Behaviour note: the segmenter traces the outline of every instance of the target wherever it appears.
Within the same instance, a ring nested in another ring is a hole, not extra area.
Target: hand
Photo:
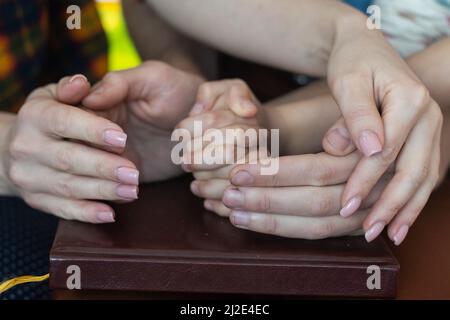
[[[356,167],[348,181],[341,198],[342,216],[349,216],[356,211],[388,167],[396,163],[395,176],[386,188],[364,223],[367,239],[372,241],[390,222],[389,235],[398,245],[404,238],[409,228],[424,206],[438,179],[440,153],[439,149],[442,123],[442,115],[439,107],[431,98],[428,91],[407,65],[389,45],[378,31],[361,30],[365,25],[365,19],[361,19],[360,24],[352,24],[353,28],[346,28],[355,21],[343,22],[336,34],[335,44],[330,57],[328,71],[328,81],[333,95],[343,114],[343,119],[330,130],[324,141],[325,145],[332,140],[341,144],[339,154],[347,154],[352,148],[344,141],[351,139],[364,156]]]
[[[259,165],[239,165],[232,168],[227,167],[215,171],[205,172],[195,174],[197,178],[195,191],[198,196],[206,198],[205,207],[223,216],[229,216],[231,222],[237,227],[259,232],[294,238],[317,239],[347,235],[353,235],[360,234],[361,225],[370,207],[378,198],[382,189],[390,178],[391,173],[387,173],[374,189],[359,211],[347,220],[339,215],[340,199],[347,179],[360,158],[359,153],[355,152],[345,157],[336,157],[323,153],[315,155],[304,155],[280,157],[279,173],[271,176],[264,176],[259,174]],[[230,179],[233,186],[229,186]]]
[[[249,154],[247,149],[255,149],[258,143],[257,139],[258,135],[259,123],[257,117],[260,104],[246,84],[240,80],[224,80],[205,83],[200,86],[197,96],[197,101],[190,113],[190,117],[180,122],[176,128],[188,130],[192,139],[187,145],[187,152],[183,156],[184,161],[183,168],[187,171],[193,172],[218,169],[241,159]],[[219,141],[207,139],[210,130],[217,129],[223,139]],[[219,149],[223,152],[223,158],[215,159],[219,161],[208,161],[204,159],[211,154],[216,155]],[[234,141],[228,141],[226,136],[227,132],[238,133],[239,129],[243,135],[236,134]],[[254,129],[256,139],[246,139],[245,131]],[[196,124],[201,124],[202,128],[201,136],[195,130]],[[198,158],[204,161],[193,161]]]
[[[149,61],[136,68],[108,73],[101,82],[95,85],[92,91],[82,102],[85,107],[122,126],[128,135],[128,143],[124,155],[135,163],[140,172],[140,181],[145,182],[163,180],[178,175],[183,171],[171,161],[170,154],[174,144],[169,140],[176,123],[187,116],[194,103],[197,90],[202,81],[200,77],[187,73],[160,62]]]
[[[95,223],[114,222],[114,211],[109,205],[88,199],[103,200],[130,201],[136,198],[138,179],[136,167],[131,161],[119,155],[124,149],[127,137],[120,126],[106,119],[74,107],[88,94],[90,87],[86,79],[80,75],[64,78],[57,85],[53,84],[37,89],[30,94],[9,131],[6,143],[2,165],[10,181],[13,193],[20,195],[31,206],[63,218]]]

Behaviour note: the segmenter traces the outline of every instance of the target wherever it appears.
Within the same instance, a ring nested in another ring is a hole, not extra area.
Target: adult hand
[[[18,115],[8,134],[3,162],[4,169],[10,181],[13,193],[20,195],[31,206],[63,218],[95,223],[114,222],[114,211],[109,205],[87,199],[129,201],[137,198],[137,171],[135,165],[127,159],[119,155],[124,150],[127,138],[120,126],[106,119],[74,107],[88,94],[90,86],[86,79],[79,74],[71,78],[63,78],[57,86],[53,84],[37,89],[31,93]]]
[[[82,102],[85,107],[122,126],[128,135],[128,143],[124,154],[136,164],[140,172],[140,180],[144,182],[163,180],[182,173],[181,169],[171,161],[171,151],[174,145],[170,138],[171,133],[178,122],[186,117],[194,104],[198,88],[203,80],[198,76],[181,71],[161,62],[149,61],[135,68],[108,73],[99,83],[94,86],[92,91]]]
[[[323,153],[315,155],[304,155],[280,157],[279,172],[274,175],[261,175],[259,165],[248,164],[222,168],[214,172],[200,172],[195,175],[197,184],[195,190],[197,195],[206,198],[205,207],[221,215],[230,217],[230,221],[237,227],[255,231],[289,237],[315,239],[356,234],[360,233],[361,225],[367,213],[368,208],[377,200],[383,187],[389,178],[389,173],[381,180],[368,198],[362,205],[362,209],[356,214],[347,220],[339,215],[340,199],[347,179],[360,158],[359,154],[356,152],[344,157],[336,157]],[[231,180],[232,186],[224,183]]]
[[[364,19],[360,19],[359,26],[351,18],[348,22],[342,21],[338,28],[333,49],[330,56],[328,68],[328,81],[333,95],[343,114],[343,118],[329,132],[323,143],[343,142],[351,139],[364,156],[358,164],[349,178],[341,199],[341,214],[346,217],[355,212],[387,169],[396,162],[395,176],[386,188],[364,223],[367,239],[371,240],[377,235],[396,217],[389,229],[390,236],[397,244],[403,240],[410,226],[424,206],[438,179],[439,161],[439,150],[442,122],[442,115],[439,107],[431,98],[427,89],[377,30],[367,30]],[[351,150],[350,144],[341,143],[338,153],[345,154]]]

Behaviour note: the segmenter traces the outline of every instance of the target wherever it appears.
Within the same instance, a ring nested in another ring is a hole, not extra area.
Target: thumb
[[[352,142],[350,134],[345,125],[345,120],[341,117],[327,132],[324,137],[322,141],[322,147],[328,154],[336,156],[344,156],[349,154],[355,150],[355,146]]]
[[[90,88],[90,84],[85,76],[81,74],[77,74],[71,77],[65,77],[60,80],[57,85],[56,90],[56,98],[59,102],[70,105],[77,105],[88,95]]]
[[[350,75],[343,76],[331,86],[333,95],[340,108],[344,119],[353,141],[359,150],[367,157],[371,156],[382,151],[384,139],[384,130],[381,116],[377,108],[374,96],[374,91],[373,84],[370,77],[366,77]]]

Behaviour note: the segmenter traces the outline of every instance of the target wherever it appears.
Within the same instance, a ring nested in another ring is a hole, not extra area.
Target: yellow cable
[[[45,274],[47,275],[37,276],[33,276],[29,275],[23,276],[18,277],[7,280],[2,283],[0,283],[0,294],[4,293],[5,292],[15,286],[20,284],[34,282],[41,282],[46,280],[49,278],[49,274]]]

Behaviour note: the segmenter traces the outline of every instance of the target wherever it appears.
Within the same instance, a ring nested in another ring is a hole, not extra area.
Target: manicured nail
[[[247,227],[250,223],[251,217],[249,213],[245,212],[237,211],[233,211],[230,215],[230,219],[233,225],[240,227]]]
[[[377,222],[369,228],[369,230],[365,233],[365,237],[367,242],[370,242],[377,238],[381,233],[383,230],[385,226],[385,223],[383,222]]]
[[[340,215],[343,217],[348,217],[354,213],[358,210],[360,206],[362,201],[360,197],[359,196],[355,196],[348,200],[344,207],[340,210]]]
[[[199,103],[195,103],[192,109],[191,110],[190,115],[197,115],[201,113],[204,109],[204,108],[203,104]]]
[[[382,151],[382,146],[380,141],[378,137],[373,131],[369,130],[366,130],[361,133],[360,139],[359,137],[359,142],[361,150],[366,157],[369,157],[373,155]]]
[[[213,205],[211,201],[207,200],[205,200],[204,203],[204,207],[208,210],[213,211]]]
[[[117,170],[116,174],[119,181],[126,184],[137,185],[139,184],[139,171],[133,168],[125,167],[119,167]]]
[[[78,74],[73,76],[69,79],[69,83],[75,83],[79,85],[83,85],[82,84],[88,83],[88,80],[84,75]]]
[[[232,178],[231,181],[232,184],[237,185],[252,185],[254,181],[254,180],[253,176],[247,171],[243,170],[239,170]]]
[[[244,203],[244,197],[242,193],[237,189],[228,189],[224,192],[223,199],[223,203],[227,206],[233,208],[237,208],[241,207]]]
[[[115,218],[114,213],[109,211],[104,211],[106,212],[98,212],[96,215],[97,220],[100,222],[108,223],[115,222]]]
[[[199,190],[198,183],[197,181],[193,181],[190,186],[190,188],[193,194],[194,193],[195,195],[199,195]]]
[[[119,147],[125,147],[127,138],[127,136],[125,133],[115,130],[106,130],[104,133],[104,141],[108,144],[112,146]]]
[[[349,133],[346,128],[340,127],[339,127],[334,129],[328,134],[326,138],[329,143],[336,149],[341,151],[345,151],[350,144],[351,142],[351,138]]]
[[[120,197],[126,199],[137,199],[138,197],[138,188],[137,186],[123,185],[119,185],[116,189],[116,194]]]
[[[407,225],[402,225],[394,236],[393,239],[395,245],[398,246],[404,241],[409,230],[409,228]]]

